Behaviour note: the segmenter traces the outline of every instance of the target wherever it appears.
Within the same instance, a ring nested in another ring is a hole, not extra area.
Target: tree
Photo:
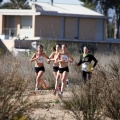
[[[116,38],[120,38],[120,27],[119,29],[120,25],[120,0],[117,1],[119,2],[114,3],[114,7],[116,14],[116,22],[117,32],[114,34],[116,34]]]
[[[11,3],[9,2],[5,3],[0,7],[3,9],[11,9]]]
[[[3,1],[4,0],[0,0],[0,7],[0,9],[2,5],[1,4]]]
[[[1,4],[3,1],[4,0],[0,0],[0,6]]]
[[[2,8],[13,9],[30,9],[30,8],[28,0],[10,0],[10,2],[4,3],[2,6]]]
[[[116,36],[118,39],[119,35],[118,36],[119,32],[120,20],[120,0],[79,0],[85,3],[84,4],[87,8],[87,5],[91,4],[95,7],[94,8],[96,7],[98,2],[100,2],[101,7],[103,12],[102,13],[106,16],[108,17],[108,11],[110,8],[115,9],[116,13],[116,18],[117,28],[117,32]],[[109,37],[109,34],[108,31],[109,33],[108,28],[109,30],[108,25],[109,21],[107,19],[107,37]]]
[[[83,6],[93,10],[97,4],[99,0],[78,0],[84,3]]]
[[[12,4],[13,8],[22,9],[30,8],[29,7],[29,5],[28,0],[10,0],[11,4]]]

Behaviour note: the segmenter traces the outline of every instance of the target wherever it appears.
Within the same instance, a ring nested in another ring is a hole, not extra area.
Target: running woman
[[[35,66],[34,70],[35,68],[36,79],[35,92],[38,90],[38,85],[41,84],[42,84],[42,86],[45,90],[46,88],[46,83],[41,79],[45,71],[44,64],[44,58],[50,59],[49,58],[43,51],[43,46],[42,45],[38,45],[38,49],[37,52],[34,53],[30,61],[32,62],[35,61]]]
[[[67,45],[65,44],[62,45],[62,50],[58,55],[56,59],[57,62],[59,62],[59,73],[58,75],[57,73],[55,88],[54,93],[55,96],[56,94],[58,85],[58,81],[59,74],[61,75],[62,76],[61,79],[62,84],[61,85],[61,90],[59,94],[59,95],[61,98],[64,90],[64,85],[66,84],[66,80],[68,76],[69,71],[68,64],[69,62],[73,62],[73,59],[71,55],[69,55],[71,54],[67,52]]]
[[[53,52],[49,57],[49,60],[52,61],[53,61],[53,73],[55,77],[56,78],[58,70],[59,70],[59,62],[55,61],[57,56],[60,51],[61,47],[60,44],[58,44],[52,48]]]
[[[96,66],[98,62],[96,58],[91,54],[90,55],[89,50],[86,45],[85,47],[84,45],[83,50],[83,52],[80,57],[80,59],[78,63],[76,63],[76,66],[83,65],[81,66],[82,78],[84,81],[85,82],[88,80],[86,79],[90,80],[91,78],[92,72],[95,67]],[[94,62],[93,67],[91,63],[93,60]]]

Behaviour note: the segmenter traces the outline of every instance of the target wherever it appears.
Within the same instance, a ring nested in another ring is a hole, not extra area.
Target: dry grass
[[[68,109],[68,110],[72,111],[77,120],[105,120],[107,117],[112,119],[116,119],[116,120],[120,119],[120,64],[120,59],[119,54],[112,54],[108,56],[104,55],[96,55],[98,59],[99,63],[95,69],[93,73],[92,79],[85,84],[81,81],[80,67],[75,68],[74,64],[70,64],[70,73],[68,78],[70,81],[70,88],[73,95],[71,99],[62,101],[64,104],[64,109]],[[34,64],[35,63],[30,63],[30,57],[19,55],[21,56],[14,57],[10,54],[6,54],[1,56],[0,57],[0,118],[1,120],[12,119],[20,118],[25,116],[26,119],[34,119],[29,117],[29,115],[31,111],[35,108],[39,107],[40,108],[45,108],[47,104],[47,107],[49,107],[49,104],[41,102],[35,101],[34,102],[29,100],[30,96],[29,93],[26,97],[26,91],[30,91],[34,90],[35,85]],[[54,85],[54,79],[55,81],[52,71],[52,63],[51,65],[45,64],[46,71],[44,77],[43,75],[43,79],[48,81],[49,85],[48,89],[53,89]],[[76,62],[79,60],[79,54],[74,53],[73,55]],[[43,119],[45,118],[40,118]]]
[[[30,96],[29,92],[34,90],[35,82],[34,68],[33,64],[30,63],[29,58],[21,55],[22,56],[15,57],[10,54],[6,54],[0,57],[0,118],[1,120],[14,119],[18,119],[23,118],[28,119],[30,114],[29,114],[33,108],[40,107],[42,107],[44,104],[38,101],[32,101],[30,100],[31,94]]]
[[[113,54],[110,56],[104,56],[106,55],[100,56],[98,55],[99,64],[98,64],[93,73],[92,79],[85,84],[82,83],[78,86],[74,87],[72,91],[73,95],[72,99],[68,101],[64,101],[65,108],[71,110],[74,114],[75,115],[77,120],[82,120],[80,119],[89,120],[104,120],[108,117],[112,119],[114,119],[119,120],[120,118],[120,76],[120,58],[118,54]],[[82,111],[82,116],[81,114]]]

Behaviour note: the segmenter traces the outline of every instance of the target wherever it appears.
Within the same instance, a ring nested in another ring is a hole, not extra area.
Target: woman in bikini
[[[35,69],[36,79],[35,92],[38,90],[38,85],[41,84],[42,84],[42,86],[45,90],[46,88],[46,83],[41,79],[45,71],[44,64],[44,58],[50,59],[49,58],[43,51],[43,46],[42,45],[38,45],[38,51],[34,53],[30,61],[32,62],[35,61]]]
[[[61,45],[60,44],[56,44],[52,49],[52,51],[53,51],[49,57],[49,59],[50,61],[48,62],[53,61],[53,73],[56,80],[57,73],[58,75],[59,67],[59,62],[55,61],[57,56],[61,49]],[[58,86],[59,91],[60,90],[60,86]],[[58,76],[58,80],[59,78],[60,77],[62,76]]]
[[[61,47],[60,44],[58,44],[52,48],[53,52],[49,57],[49,60],[52,61],[53,61],[53,73],[55,77],[56,78],[58,70],[59,70],[59,62],[55,61],[55,60],[57,56],[60,51]]]
[[[61,91],[60,91],[59,95],[61,98],[64,90],[64,87],[66,83],[66,80],[68,76],[69,71],[68,64],[69,62],[73,62],[73,59],[70,53],[67,52],[67,46],[68,45],[64,44],[62,46],[62,51],[60,52],[59,53],[56,59],[57,62],[59,62],[59,70],[59,74],[58,74],[57,75],[56,80],[55,89],[53,94],[56,95],[57,90],[58,82],[59,75],[60,73],[60,76],[62,73],[61,81],[62,81],[61,87]]]

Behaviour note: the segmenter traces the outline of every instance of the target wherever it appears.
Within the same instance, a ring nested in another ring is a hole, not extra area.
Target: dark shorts
[[[59,68],[60,67],[53,66],[53,72],[58,72]]]
[[[63,73],[64,71],[69,72],[69,68],[67,67],[63,68],[59,68],[59,73]]]
[[[37,74],[39,71],[44,71],[45,73],[45,69],[44,66],[42,67],[35,67],[34,69]]]

